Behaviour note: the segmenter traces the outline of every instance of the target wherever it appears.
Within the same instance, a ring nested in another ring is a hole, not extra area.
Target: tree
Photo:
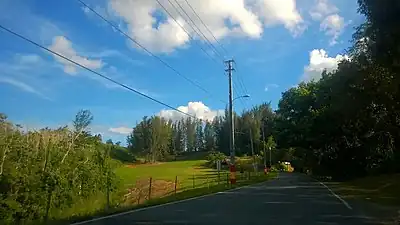
[[[216,150],[216,146],[215,133],[214,128],[210,122],[208,121],[207,120],[204,129],[204,145],[205,151],[209,152],[214,151]]]
[[[75,119],[73,122],[73,127],[74,125],[75,132],[80,133],[87,129],[88,127],[91,123],[93,119],[93,116],[89,110],[81,110],[76,114]]]

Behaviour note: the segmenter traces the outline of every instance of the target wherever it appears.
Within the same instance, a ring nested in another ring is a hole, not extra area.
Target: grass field
[[[104,196],[89,203],[87,202],[77,205],[68,213],[66,218],[69,222],[74,221],[79,221],[99,216],[101,216],[137,208],[169,202],[213,193],[241,186],[265,181],[276,177],[276,173],[271,173],[265,176],[262,172],[256,173],[237,173],[237,184],[232,186],[227,183],[228,171],[221,171],[219,181],[216,175],[216,170],[204,166],[206,160],[202,160],[188,159],[190,160],[150,164],[124,165],[116,169],[116,173],[120,178],[122,183],[120,193],[129,193],[129,198],[124,200],[124,204],[119,204],[105,211],[104,208]],[[178,178],[178,183],[177,192],[174,191],[175,181],[176,175]],[[152,185],[150,189],[148,180],[152,176]],[[151,199],[147,194],[151,188]],[[145,184],[139,184],[145,180]],[[193,184],[193,177],[196,179]],[[59,218],[63,218],[61,214]]]
[[[205,175],[217,172],[213,169],[202,166],[207,162],[204,160],[192,160],[190,161],[180,161],[160,163],[151,164],[135,165],[125,165],[117,169],[116,170],[116,174],[120,177],[123,184],[125,186],[135,185],[138,180],[145,179],[149,179],[151,176],[153,180],[163,180],[171,182],[175,182],[176,175],[178,177],[178,181],[181,186],[187,186],[192,184],[191,180],[193,176]]]
[[[383,175],[379,176],[362,178],[347,182],[336,183],[332,185],[335,191],[339,193],[343,198],[348,199],[359,199],[375,203],[386,206],[393,206],[400,207],[400,174],[395,174],[393,175]]]

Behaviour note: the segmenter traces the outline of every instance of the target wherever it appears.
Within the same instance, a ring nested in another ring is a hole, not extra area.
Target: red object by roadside
[[[236,184],[236,168],[234,164],[233,164],[231,165],[230,166],[230,180],[231,184]]]

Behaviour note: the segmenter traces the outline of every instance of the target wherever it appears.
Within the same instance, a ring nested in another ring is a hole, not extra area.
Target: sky
[[[346,50],[350,45],[354,29],[365,20],[357,13],[357,2],[346,0],[160,0],[99,0],[83,0],[87,5],[120,29],[114,29],[77,0],[0,0],[0,25],[28,38],[65,57],[160,101],[205,120],[210,120],[224,111],[228,100],[228,79],[223,60],[234,59],[233,83],[235,97],[249,94],[250,98],[234,100],[235,111],[240,112],[260,103],[269,102],[276,108],[282,93],[302,81],[318,80],[323,69],[335,70],[339,61],[347,57]],[[173,119],[182,118],[182,114],[125,89],[44,50],[39,48],[0,29],[0,112],[5,113],[10,120],[29,129],[70,125],[76,113],[82,109],[90,110],[94,117],[90,131],[102,134],[103,138],[125,143],[127,134],[145,116],[158,115]],[[131,37],[122,35],[119,30]]]

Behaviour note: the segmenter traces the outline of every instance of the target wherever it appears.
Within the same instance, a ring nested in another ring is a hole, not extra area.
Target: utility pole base
[[[234,164],[233,164],[231,165],[230,166],[230,183],[232,184],[236,184],[236,168]]]

